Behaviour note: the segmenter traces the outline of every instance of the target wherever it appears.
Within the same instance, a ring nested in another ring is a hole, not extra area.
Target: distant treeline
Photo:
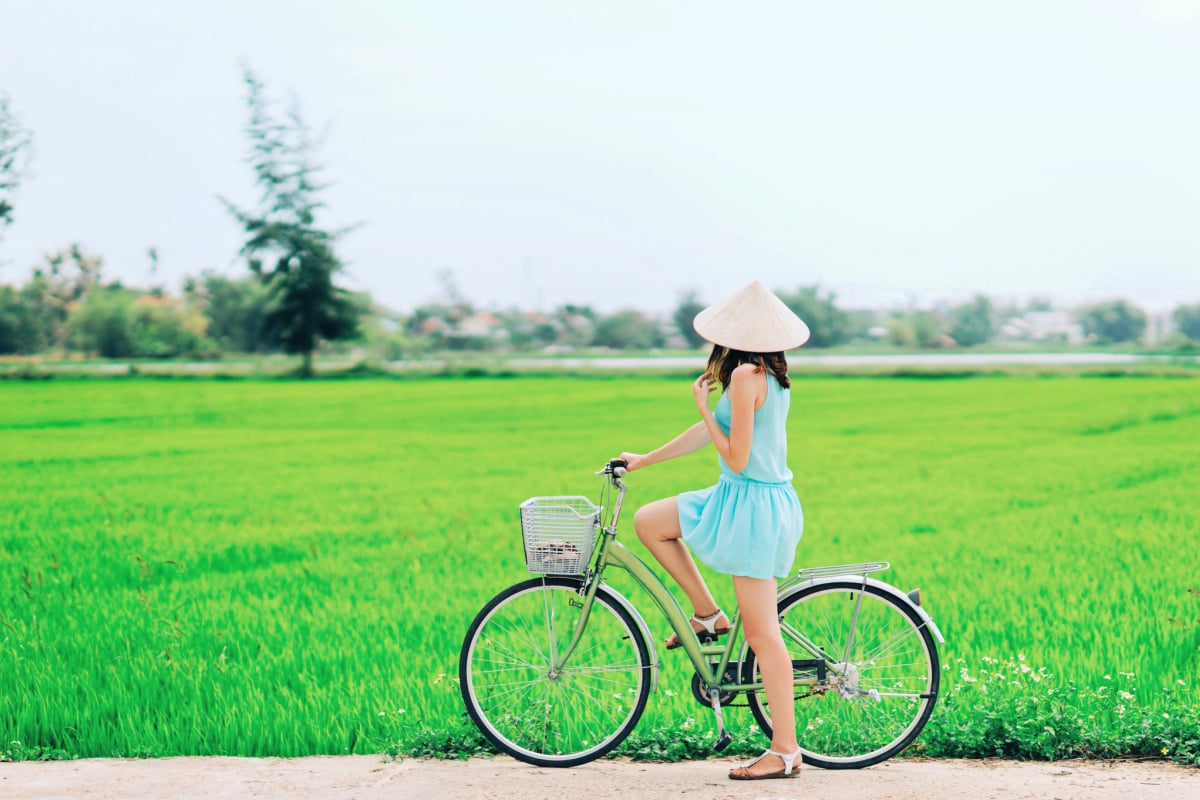
[[[237,278],[206,271],[185,280],[181,294],[172,294],[162,287],[134,288],[104,277],[102,259],[74,245],[46,256],[22,286],[0,284],[0,354],[134,358],[218,358],[224,354],[289,352],[281,341],[279,313],[270,313],[273,301],[265,279],[251,272]],[[444,298],[404,314],[381,307],[366,292],[348,295],[357,336],[338,342],[320,342],[324,352],[364,351],[381,360],[416,358],[437,351],[562,351],[592,348],[651,350],[702,346],[690,323],[704,304],[694,291],[682,292],[673,313],[656,315],[632,308],[604,314],[588,306],[567,304],[551,311],[480,309],[464,298],[450,273],[441,273]],[[811,347],[875,343],[914,348],[970,347],[997,341],[1036,341],[1065,344],[1138,342],[1150,339],[1158,346],[1187,346],[1200,341],[1200,303],[1182,306],[1155,320],[1131,302],[1116,300],[1071,310],[1057,310],[1043,300],[1021,306],[1001,305],[982,295],[966,303],[922,309],[856,310],[840,308],[834,295],[812,285],[791,290],[777,290],[781,298],[811,325]],[[150,250],[151,273],[157,260]]]

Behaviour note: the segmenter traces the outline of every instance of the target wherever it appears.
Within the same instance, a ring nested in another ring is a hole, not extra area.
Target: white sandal
[[[703,617],[693,614],[689,621],[700,626],[702,630],[694,631],[702,644],[709,644],[729,632],[728,618],[726,616],[726,626],[722,628],[716,628],[718,620],[725,616],[723,611],[719,608],[711,614]],[[681,647],[682,643],[677,634],[672,634],[672,638],[668,638],[665,643],[665,648],[669,650]]]
[[[737,775],[733,770],[729,774],[729,778],[733,780],[754,780],[798,777],[800,770],[795,765],[796,760],[800,757],[802,751],[798,748],[795,752],[789,755],[769,749],[753,761],[743,767],[734,768],[734,770],[741,770],[743,774]],[[751,775],[748,770],[768,755],[778,756],[784,763],[783,770],[759,775]]]

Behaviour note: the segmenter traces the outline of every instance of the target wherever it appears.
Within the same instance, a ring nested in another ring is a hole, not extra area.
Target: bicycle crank
[[[719,752],[728,747],[732,740],[732,738],[725,728],[723,718],[719,689],[713,688],[709,690],[711,705],[716,718],[718,734],[718,738],[714,745],[714,751]]]
[[[700,705],[707,707],[711,702],[709,695],[710,689],[698,673],[693,673],[691,681],[691,689],[694,697]],[[735,683],[740,672],[740,664],[731,664],[721,678],[721,683]],[[733,692],[724,691],[719,693],[719,701],[722,706],[728,706],[732,704],[737,695]]]

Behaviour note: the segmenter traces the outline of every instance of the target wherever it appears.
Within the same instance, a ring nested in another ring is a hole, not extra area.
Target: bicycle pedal
[[[731,735],[727,732],[722,732],[720,736],[713,746],[714,752],[720,752],[730,745],[732,741]]]

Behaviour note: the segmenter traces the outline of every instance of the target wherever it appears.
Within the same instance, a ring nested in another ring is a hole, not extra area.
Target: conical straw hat
[[[777,297],[760,282],[755,280],[730,297],[701,311],[694,319],[693,325],[697,333],[712,343],[747,352],[764,353],[783,351],[799,347],[808,340],[810,333],[808,326]]]

